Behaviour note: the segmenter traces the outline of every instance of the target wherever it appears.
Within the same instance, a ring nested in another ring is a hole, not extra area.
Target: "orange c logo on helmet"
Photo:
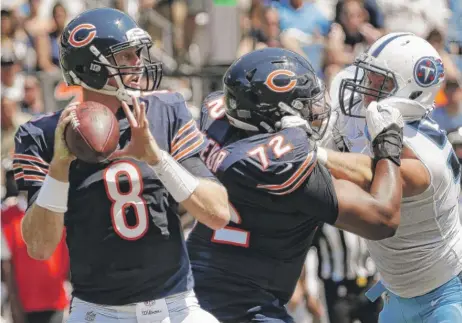
[[[274,83],[274,81],[277,76],[284,75],[288,77],[292,77],[296,75],[294,72],[288,70],[280,69],[274,71],[270,73],[264,83],[269,89],[275,92],[281,93],[283,92],[287,92],[291,90],[296,86],[297,82],[297,80],[290,80],[287,85],[279,86]]]
[[[96,28],[94,25],[90,24],[81,24],[77,26],[71,31],[68,41],[74,47],[82,47],[87,45],[92,42],[96,35]],[[88,34],[85,38],[78,40],[75,37],[77,33],[78,32],[82,30],[89,30]]]

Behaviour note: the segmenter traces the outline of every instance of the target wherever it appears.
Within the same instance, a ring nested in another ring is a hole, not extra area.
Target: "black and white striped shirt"
[[[370,277],[376,274],[375,264],[370,257],[364,239],[352,233],[341,230],[325,223],[318,231],[313,242],[313,246],[317,249],[318,261],[318,276],[323,280],[329,279],[335,281],[341,281],[345,279],[352,280],[362,277]]]

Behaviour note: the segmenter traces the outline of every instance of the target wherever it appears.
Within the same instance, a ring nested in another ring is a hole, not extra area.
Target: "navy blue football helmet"
[[[313,139],[317,140],[321,138],[326,131],[331,111],[327,93],[323,84],[317,76],[311,64],[302,56],[292,51],[280,48],[266,48],[246,54],[233,63],[224,75],[224,88],[226,107],[226,114],[232,125],[245,130],[264,133],[277,131],[280,125],[280,121],[284,116],[291,115],[299,116],[308,121]]]
[[[117,96],[122,101],[131,102],[131,95],[139,96],[143,92],[158,89],[162,76],[162,68],[161,63],[152,61],[149,50],[152,45],[152,41],[150,35],[139,27],[133,19],[123,12],[109,8],[99,8],[83,12],[71,21],[65,28],[62,35],[60,45],[60,63],[65,81],[70,85],[80,85],[87,89],[109,95]],[[118,65],[115,55],[122,51],[134,48],[141,64],[136,66],[128,66]],[[126,84],[122,78],[126,75],[135,75],[137,82],[135,87],[132,83]],[[117,82],[117,86],[110,85],[109,81],[112,77]]]

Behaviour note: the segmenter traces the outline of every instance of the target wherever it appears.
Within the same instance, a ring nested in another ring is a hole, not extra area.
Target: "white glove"
[[[306,132],[312,134],[311,129],[307,121],[304,119],[298,116],[284,116],[281,120],[280,128],[282,129],[291,128],[297,128],[297,127],[301,128],[306,131]]]
[[[377,135],[381,133],[384,129],[389,127],[393,124],[396,124],[401,130],[404,126],[403,118],[399,110],[395,108],[390,105],[383,105],[374,101],[369,104],[369,105],[366,111],[366,122],[369,134],[370,134],[370,141],[373,142]]]

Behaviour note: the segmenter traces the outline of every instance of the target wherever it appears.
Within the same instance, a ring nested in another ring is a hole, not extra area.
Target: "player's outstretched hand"
[[[403,118],[399,110],[389,105],[383,106],[373,100],[368,107],[366,113],[366,122],[372,145],[372,149],[376,159],[388,158],[396,164],[400,166],[400,157],[403,146],[403,131],[404,123]]]
[[[71,121],[73,117],[73,113],[78,105],[78,103],[74,103],[63,110],[59,119],[55,132],[54,151],[53,162],[65,165],[69,165],[76,157],[70,152],[65,142],[64,136],[65,130],[67,126]]]
[[[131,137],[130,141],[123,149],[115,151],[108,159],[127,158],[133,158],[147,163],[152,166],[158,163],[161,157],[161,151],[156,141],[150,131],[148,120],[146,116],[146,107],[144,101],[140,104],[136,97],[132,97],[133,105],[133,113],[130,109],[126,102],[122,102],[122,107],[127,117],[131,130]]]
[[[376,101],[372,101],[369,105],[366,111],[366,122],[367,126],[370,136],[370,140],[373,141],[377,136],[379,134],[384,131],[384,130],[393,126],[401,129],[404,127],[404,123],[403,118],[399,110],[395,108],[390,105],[382,105]]]

